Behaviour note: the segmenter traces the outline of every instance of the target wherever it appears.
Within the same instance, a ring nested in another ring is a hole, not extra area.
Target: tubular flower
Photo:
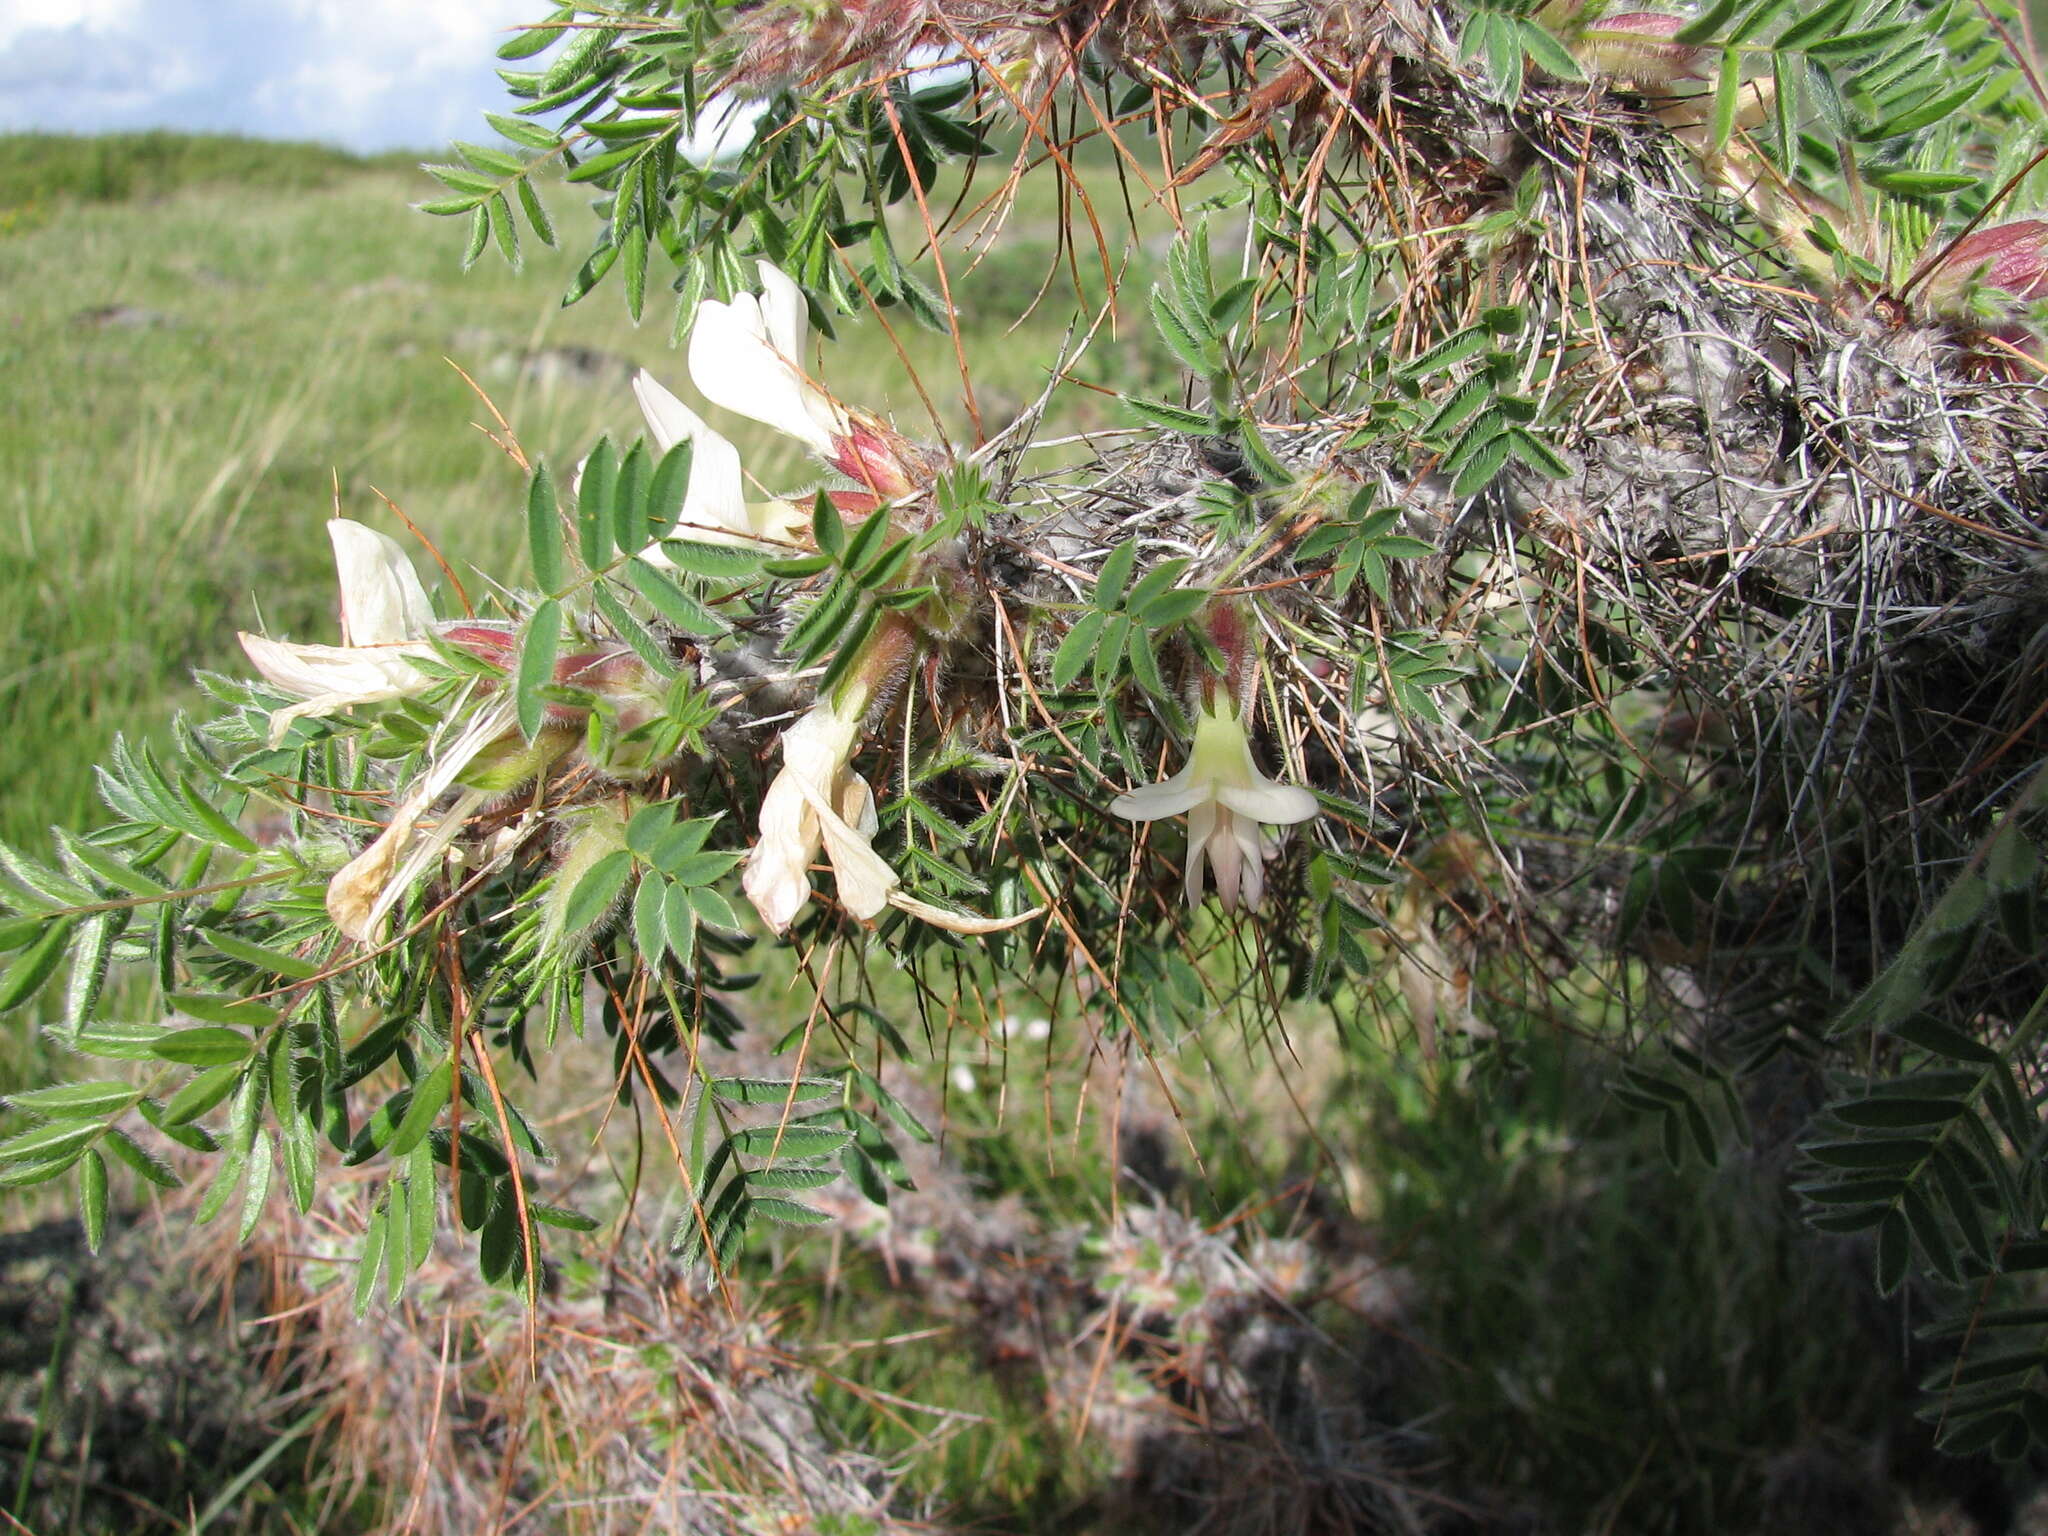
[[[843,701],[821,700],[782,736],[783,766],[763,798],[759,818],[760,836],[749,855],[741,878],[744,890],[772,931],[784,934],[812,895],[808,869],[822,847],[833,867],[841,903],[856,918],[870,921],[887,906],[899,877],[870,845],[877,823],[872,790],[848,765],[859,743],[867,699],[865,690]]]
[[[427,640],[436,627],[431,605],[412,565],[397,542],[349,519],[333,519],[327,524],[339,576],[344,642],[341,646],[288,643],[244,632],[238,638],[253,665],[268,684],[301,702],[271,715],[271,741],[276,744],[296,719],[329,715],[352,705],[385,701],[417,692],[431,681],[411,661],[434,654]]]
[[[808,513],[793,502],[777,499],[759,502],[745,501],[739,450],[643,369],[633,379],[633,389],[656,445],[664,453],[683,441],[691,444],[690,476],[683,506],[669,537],[704,543],[751,546],[794,544],[808,523]],[[643,551],[643,558],[662,565],[670,564],[657,542]]]
[[[1113,814],[1135,821],[1153,821],[1184,813],[1190,816],[1185,888],[1189,906],[1199,905],[1203,895],[1205,863],[1212,870],[1223,909],[1257,906],[1263,894],[1263,863],[1272,850],[1261,824],[1292,825],[1318,815],[1318,803],[1308,790],[1268,779],[1256,768],[1244,719],[1227,695],[1202,704],[1188,761],[1177,775],[1117,797],[1110,806]]]

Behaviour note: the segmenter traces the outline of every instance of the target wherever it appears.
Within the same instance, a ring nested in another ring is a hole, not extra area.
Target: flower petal
[[[1044,905],[1010,917],[990,918],[934,906],[898,890],[889,895],[889,904],[933,926],[955,932],[978,935],[1002,932],[1043,916],[1047,909]]]
[[[713,402],[770,426],[802,442],[821,458],[832,460],[836,443],[852,425],[847,411],[803,374],[809,331],[807,302],[800,287],[768,262],[759,263],[763,293],[739,293],[729,304],[710,299],[700,303],[690,339],[689,366],[693,382]]]
[[[683,504],[672,530],[663,537],[702,538],[717,534],[750,534],[751,522],[745,501],[741,461],[737,448],[644,372],[635,378],[635,391],[663,452],[685,441],[691,446],[690,473]],[[659,390],[661,399],[650,404],[650,395],[643,390],[643,380],[647,390]],[[663,424],[656,426],[657,409]],[[650,546],[650,553],[658,552],[658,546]]]
[[[698,420],[698,431],[693,435],[689,482],[676,529],[710,529],[743,534],[752,531],[745,500],[740,457],[735,445]]]
[[[330,880],[326,896],[327,912],[337,928],[349,938],[373,942],[387,914],[439,853],[459,834],[468,817],[493,791],[467,789],[421,849],[411,846],[419,819],[456,781],[477,756],[514,727],[514,704],[508,697],[496,701],[439,752],[428,772],[406,793],[381,835]]]
[[[819,822],[826,853],[832,865],[842,906],[860,921],[871,921],[887,906],[900,879],[892,867],[873,848],[867,837],[839,817],[820,815]]]
[[[1242,907],[1248,910],[1257,908],[1262,900],[1264,880],[1263,863],[1269,852],[1258,824],[1241,816],[1230,816],[1228,829],[1236,846],[1239,880],[1238,898]]]
[[[1231,811],[1265,824],[1290,825],[1305,821],[1320,814],[1320,806],[1313,793],[1299,786],[1284,784],[1254,774],[1254,782],[1246,786],[1219,785],[1216,789],[1217,800]]]
[[[761,282],[760,309],[767,341],[787,360],[800,365],[805,353],[809,334],[808,303],[800,287],[785,273],[768,260],[757,260],[757,272]]]
[[[833,868],[841,904],[859,920],[870,920],[881,912],[900,879],[893,869],[871,846],[872,828],[865,830],[849,821],[821,794],[819,786],[799,777],[794,781],[815,819],[826,855]],[[864,782],[856,778],[857,792],[848,786],[840,791],[844,802],[862,813],[864,820],[873,818],[872,797]]]
[[[303,702],[271,714],[270,744],[277,745],[295,719],[328,715],[358,704],[375,703],[406,696],[431,681],[408,662],[407,655],[431,655],[430,647],[368,649],[294,644],[243,632],[237,637],[261,677],[274,688]]]
[[[664,453],[683,442],[691,444],[690,476],[683,506],[674,525],[662,538],[750,548],[797,543],[799,530],[808,526],[808,512],[780,499],[755,504],[745,501],[741,459],[737,448],[643,369],[634,376],[633,387],[655,442]],[[641,552],[641,557],[661,567],[674,566],[657,541]]]
[[[871,840],[879,829],[879,819],[872,790],[865,779],[856,774],[848,774],[839,794],[839,811],[842,818],[863,836]]]
[[[833,840],[832,859],[848,909],[871,904],[870,917],[886,902],[886,887],[878,898],[869,889],[876,875],[853,846],[856,840],[892,883],[895,876],[866,843],[867,835],[843,819],[842,809],[859,821],[873,817],[871,793],[856,776],[848,783],[847,765],[859,741],[864,709],[821,700],[781,734],[783,765],[762,800],[758,822],[760,834],[743,869],[742,887],[773,932],[784,933],[812,895],[808,869],[824,843]]]
[[[645,369],[636,370],[631,386],[655,444],[664,454],[683,441],[695,442],[699,433],[710,430],[700,417]],[[692,466],[694,474],[697,460],[693,459]]]
[[[392,818],[378,837],[331,878],[325,893],[325,906],[332,923],[345,937],[363,942],[371,942],[379,923],[372,918],[426,802],[411,795],[395,809]]]
[[[822,793],[822,787],[837,780],[845,771],[859,741],[863,711],[840,708],[821,700],[783,732],[781,744],[784,764]]]
[[[1229,912],[1238,909],[1241,887],[1249,885],[1255,891],[1258,883],[1256,847],[1252,853],[1248,871],[1245,842],[1240,829],[1249,825],[1255,837],[1257,826],[1226,810],[1219,814],[1216,827],[1207,840],[1207,850],[1213,878],[1223,910]]]
[[[264,680],[282,692],[297,698],[334,698],[346,702],[375,702],[418,689],[428,679],[409,663],[408,656],[432,655],[429,647],[361,648],[295,644],[244,632],[238,636],[246,654]]]
[[[760,835],[748,856],[742,872],[742,888],[769,928],[777,934],[785,933],[812,895],[808,871],[821,843],[818,825],[789,767],[783,768],[764,795],[759,816]]]
[[[353,520],[336,518],[327,523],[340,583],[344,640],[349,646],[364,647],[423,640],[431,631],[435,621],[432,606],[409,558],[395,541]]]
[[[714,300],[702,301],[693,325],[689,349],[689,369],[695,386],[712,402],[796,438],[821,457],[829,457],[834,437],[815,417],[805,397],[808,389],[794,361],[784,356],[767,337],[759,302],[753,294],[740,294],[729,304]]]
[[[1204,872],[1219,811],[1213,800],[1205,800],[1190,812],[1188,827],[1188,841],[1185,862],[1184,890],[1188,906],[1192,909],[1201,905],[1204,889]]]
[[[830,440],[846,436],[852,426],[846,410],[802,374],[810,332],[808,301],[799,285],[767,260],[758,260],[756,268],[762,284],[761,313],[768,341],[797,372],[804,408],[816,427]],[[823,456],[832,457],[830,448],[819,450]]]
[[[847,774],[839,792],[839,815],[819,818],[827,854],[832,862],[842,904],[863,921],[872,919],[892,898],[900,877],[872,847],[872,839],[880,827],[872,789],[859,775]]]
[[[748,525],[755,541],[780,546],[805,545],[810,542],[811,511],[790,500],[772,499],[767,501],[746,503]]]
[[[1111,814],[1134,821],[1152,821],[1188,812],[1202,802],[1213,798],[1214,786],[1207,780],[1196,782],[1191,766],[1165,780],[1142,786],[1116,797],[1110,804]]]

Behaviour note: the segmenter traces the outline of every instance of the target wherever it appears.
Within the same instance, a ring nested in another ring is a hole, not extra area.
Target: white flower
[[[425,638],[436,622],[431,603],[408,557],[394,540],[350,519],[335,518],[327,523],[339,575],[345,644],[359,647],[378,646]]]
[[[802,371],[809,333],[807,302],[801,289],[771,263],[758,262],[762,292],[737,294],[731,302],[704,300],[699,306],[690,337],[688,364],[693,383],[711,401],[798,440],[819,459],[862,488],[832,493],[841,510],[859,515],[916,490],[922,458],[882,421],[844,406]],[[807,508],[786,500],[745,501],[738,450],[643,370],[634,379],[634,390],[655,441],[664,452],[683,440],[694,445],[691,477],[681,518],[667,537],[756,546],[802,543],[810,520]],[[643,552],[644,557],[665,563],[657,545]]]
[[[1110,806],[1113,814],[1136,821],[1151,821],[1185,813],[1190,816],[1185,888],[1189,905],[1198,905],[1202,899],[1204,863],[1212,869],[1223,908],[1257,907],[1263,893],[1263,861],[1272,851],[1260,824],[1293,825],[1319,814],[1319,806],[1309,790],[1268,780],[1256,767],[1244,722],[1227,700],[1201,710],[1188,760],[1178,775],[1117,797]]]
[[[872,790],[848,767],[859,742],[866,699],[862,696],[843,705],[823,699],[782,735],[783,766],[764,796],[759,815],[760,836],[749,855],[741,878],[744,890],[772,931],[784,934],[811,896],[809,868],[822,847],[834,868],[841,904],[859,920],[873,919],[888,903],[899,877],[870,845],[877,826]]]
[[[749,546],[792,544],[808,524],[808,512],[792,502],[778,499],[752,503],[745,500],[740,455],[735,447],[644,369],[633,379],[633,389],[658,450],[665,453],[682,441],[691,443],[690,476],[683,506],[669,537],[707,543]],[[656,542],[642,552],[642,557],[663,566],[671,564]]]
[[[713,402],[803,442],[822,459],[832,460],[837,442],[848,435],[852,424],[846,409],[808,379],[802,370],[809,328],[807,303],[798,285],[768,261],[758,262],[762,294],[740,293],[729,303],[707,299],[700,304],[692,329],[688,357],[691,380]]]
[[[410,663],[434,653],[427,640],[436,622],[425,591],[402,548],[389,538],[349,519],[333,519],[327,524],[340,582],[344,645],[334,646],[282,642],[244,632],[238,637],[249,659],[267,683],[302,702],[271,715],[271,741],[274,746],[297,718],[328,715],[352,705],[401,698],[426,686],[431,679]]]

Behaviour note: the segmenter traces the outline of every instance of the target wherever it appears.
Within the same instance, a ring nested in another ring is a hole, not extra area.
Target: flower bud
[[[1998,289],[2024,301],[2048,298],[2048,220],[2026,219],[1974,231],[1956,242],[1943,256],[1927,284],[1928,302],[1937,309],[1953,309],[1976,286]]]
[[[851,416],[848,430],[833,440],[827,462],[883,500],[905,497],[916,488],[907,463],[912,458],[908,445],[893,429],[864,416]]]
[[[513,664],[516,648],[516,632],[508,627],[481,623],[456,623],[442,626],[439,632],[445,642],[491,665],[509,669]]]
[[[1574,52],[1588,72],[1626,79],[1645,86],[1662,86],[1689,80],[1705,80],[1710,73],[1706,48],[1670,40],[1690,22],[1686,17],[1651,12],[1629,12],[1605,18],[1581,35]]]
[[[584,878],[600,863],[626,850],[626,816],[607,800],[577,809],[562,816],[563,835],[562,856],[542,905],[540,944],[545,952],[564,956],[581,947],[596,930],[604,925],[628,887],[622,880],[611,903],[592,914],[584,914],[575,929],[569,926],[575,894]]]
[[[582,720],[591,727],[586,732],[586,752],[593,768],[615,779],[639,779],[673,754],[680,738],[649,729],[666,714],[667,683],[631,650],[617,648],[565,658],[558,662],[555,681],[596,695],[595,711],[550,706],[550,718],[563,712],[569,720]]]

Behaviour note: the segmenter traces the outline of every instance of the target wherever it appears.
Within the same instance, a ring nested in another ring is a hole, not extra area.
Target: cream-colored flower
[[[385,701],[418,692],[432,680],[411,663],[434,653],[427,641],[435,622],[430,602],[410,561],[396,541],[348,519],[333,519],[327,524],[339,576],[344,642],[339,646],[283,642],[244,632],[237,636],[252,664],[268,684],[301,702],[271,715],[271,742],[277,744],[295,719],[329,715],[352,705]]]
[[[492,702],[437,754],[430,768],[402,797],[381,834],[330,879],[324,901],[330,918],[345,937],[375,943],[391,909],[459,835],[469,816],[497,792],[492,789],[467,789],[424,835],[420,825],[436,801],[456,784],[475,759],[514,728],[514,704],[508,697]]]
[[[807,510],[788,500],[746,501],[739,450],[644,369],[633,379],[633,389],[657,448],[664,454],[681,442],[691,443],[690,476],[684,502],[675,525],[666,537],[706,543],[748,546],[780,546],[796,543],[809,521]],[[670,564],[657,542],[644,551],[642,557],[661,565]]]
[[[766,260],[757,263],[763,291],[739,294],[729,303],[707,299],[700,304],[692,329],[688,357],[691,380],[713,402],[803,442],[822,459],[832,460],[836,443],[850,432],[851,420],[845,408],[807,378],[802,369],[809,331],[808,304],[799,285]]]
[[[1218,895],[1225,910],[1257,906],[1263,894],[1263,863],[1272,850],[1261,825],[1292,825],[1312,818],[1320,809],[1309,790],[1267,779],[1256,767],[1244,721],[1227,699],[1201,709],[1187,763],[1177,775],[1117,797],[1110,806],[1113,814],[1136,821],[1151,821],[1185,813],[1190,817],[1185,889],[1191,907],[1202,901],[1205,862],[1213,871]]]
[[[871,846],[877,823],[872,790],[849,766],[859,743],[866,700],[863,690],[858,697],[842,702],[822,700],[782,734],[783,766],[763,798],[759,818],[760,834],[743,868],[742,887],[772,931],[784,934],[812,895],[808,870],[822,848],[832,865],[842,906],[860,920],[871,920],[887,906],[899,877]]]
[[[386,645],[424,638],[436,623],[432,605],[408,557],[396,541],[353,520],[336,518],[327,523],[340,581],[344,644],[357,647]]]
[[[743,889],[771,930],[783,935],[811,898],[810,868],[822,850],[833,869],[840,905],[859,921],[871,921],[892,906],[930,925],[965,934],[993,934],[1043,916],[1043,907],[1008,917],[986,918],[929,904],[900,889],[900,877],[871,845],[878,823],[872,790],[849,766],[860,741],[868,693],[857,685],[842,700],[821,700],[782,735],[783,766],[762,799],[758,837],[742,871]]]

